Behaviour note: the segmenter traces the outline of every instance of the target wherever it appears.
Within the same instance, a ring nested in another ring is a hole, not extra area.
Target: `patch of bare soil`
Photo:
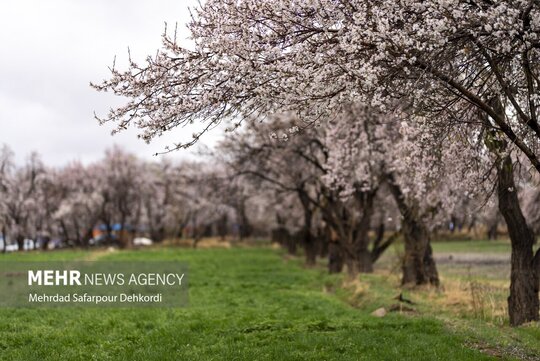
[[[102,257],[109,254],[117,251],[117,249],[113,247],[108,247],[108,248],[96,250],[89,253],[84,259],[86,261],[96,261],[100,259]]]
[[[510,254],[484,253],[460,253],[440,252],[434,254],[435,261],[439,264],[445,264],[468,265],[472,264],[477,265],[510,265]]]
[[[540,356],[530,353],[517,346],[508,346],[506,347],[498,345],[494,346],[479,342],[471,342],[466,344],[467,347],[478,350],[483,353],[488,355],[494,357],[501,359],[514,358],[525,361],[540,361]]]

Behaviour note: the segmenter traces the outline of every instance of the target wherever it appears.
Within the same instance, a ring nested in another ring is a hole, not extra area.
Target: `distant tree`
[[[4,199],[4,206],[6,211],[7,235],[16,241],[19,251],[24,251],[25,238],[36,235],[36,225],[34,216],[39,212],[40,205],[38,199],[38,194],[40,185],[45,175],[45,169],[37,153],[32,153],[28,158],[25,165],[20,168],[11,168],[11,172],[6,172],[3,178],[3,182],[6,192]]]
[[[54,218],[54,214],[59,207],[62,201],[63,191],[58,178],[60,174],[56,171],[47,167],[40,182],[35,196],[37,205],[36,209],[32,216],[32,222],[35,226],[35,232],[32,238],[35,242],[40,241],[42,250],[47,250],[52,237],[56,232],[55,228],[56,224]]]
[[[170,214],[178,195],[174,194],[180,190],[175,186],[180,180],[176,178],[181,176],[176,173],[174,165],[169,160],[163,160],[158,163],[146,163],[142,165],[141,172],[142,172],[140,193],[142,205],[142,223],[148,227],[148,232],[151,239],[156,242],[162,242],[166,237],[170,227],[172,227]]]
[[[102,219],[108,229],[111,227],[113,222],[118,223],[121,230],[120,244],[124,247],[131,246],[134,231],[139,222],[141,213],[140,190],[143,176],[141,164],[139,160],[133,155],[128,153],[117,147],[115,147],[106,151],[105,159],[98,164],[99,184],[101,194],[105,202],[104,209],[104,215]],[[108,210],[112,211],[112,214],[107,214]]]
[[[85,247],[89,247],[89,242],[93,237],[93,230],[99,220],[104,201],[100,193],[99,182],[100,174],[96,172],[97,168],[93,165],[86,167],[78,162],[74,162],[60,169],[57,179],[58,184],[61,190],[61,200],[57,210],[53,215],[53,219],[58,223],[57,234],[67,242],[73,242],[77,245]]]
[[[9,178],[13,171],[14,166],[13,159],[13,152],[7,145],[3,145],[0,151],[0,228],[1,226],[0,233],[3,242],[2,253],[6,253],[8,238],[7,240],[9,221],[8,205],[7,198],[11,183]]]
[[[318,187],[320,183],[318,179],[322,174],[322,161],[324,148],[315,130],[297,137],[284,133],[279,136],[275,133],[284,127],[289,128],[291,133],[297,131],[286,114],[279,118],[275,118],[271,124],[261,124],[251,123],[248,129],[240,135],[231,137],[222,143],[218,151],[223,154],[233,176],[237,179],[247,179],[256,186],[265,187],[273,190],[277,194],[293,194],[296,199],[293,203],[300,207],[302,220],[294,237],[288,239],[287,246],[291,252],[296,252],[291,239],[296,238],[299,244],[305,248],[306,254],[306,264],[311,265],[315,264],[317,252],[316,225],[314,224],[315,200],[319,192]]]

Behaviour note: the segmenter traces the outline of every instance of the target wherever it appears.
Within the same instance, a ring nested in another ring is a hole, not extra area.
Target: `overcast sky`
[[[178,39],[188,38],[184,25],[189,19],[188,7],[197,4],[194,0],[26,0],[13,1],[2,1],[0,7],[0,64],[0,144],[6,143],[15,151],[18,162],[22,162],[31,151],[35,150],[41,153],[45,162],[50,165],[59,166],[77,158],[86,163],[100,158],[107,147],[118,144],[142,157],[156,159],[152,155],[174,141],[189,139],[194,130],[181,129],[148,145],[136,137],[137,132],[133,129],[118,135],[110,136],[111,126],[99,126],[92,113],[104,115],[109,107],[120,102],[113,95],[97,92],[88,86],[90,81],[98,82],[108,76],[108,69],[117,55],[117,68],[122,69],[127,60],[127,49],[129,45],[133,59],[142,61],[149,54],[153,54],[159,48],[165,21],[171,30],[178,21]],[[204,143],[211,145],[222,136],[220,132],[215,132],[204,139]],[[193,157],[193,151],[178,151],[171,156],[176,158]]]

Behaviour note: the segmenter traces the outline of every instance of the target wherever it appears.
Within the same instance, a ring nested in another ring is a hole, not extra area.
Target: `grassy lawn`
[[[139,308],[135,309],[0,309],[0,360],[454,360],[533,359],[540,354],[540,332],[537,326],[514,329],[463,313],[454,313],[449,305],[440,307],[445,291],[426,290],[404,291],[405,296],[415,300],[414,311],[400,310],[379,318],[371,315],[372,311],[382,306],[388,309],[397,302],[394,297],[399,294],[396,277],[387,270],[378,270],[376,274],[362,276],[356,281],[347,281],[341,276],[328,276],[324,268],[304,269],[300,259],[286,257],[279,251],[266,248],[198,249],[165,248],[142,251],[96,252],[68,251],[2,255],[0,259],[49,260],[85,259],[120,260],[181,260],[189,263],[190,303],[188,307],[172,309]]]
[[[499,239],[497,240],[476,240],[472,241],[468,240],[454,240],[445,242],[437,241],[432,243],[434,252],[470,253],[509,253],[511,250],[511,246],[509,240],[505,239]]]

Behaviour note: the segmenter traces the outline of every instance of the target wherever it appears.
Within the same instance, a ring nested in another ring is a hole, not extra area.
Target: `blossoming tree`
[[[263,117],[282,110],[294,111],[304,121],[310,123],[334,117],[350,102],[363,102],[389,110],[397,99],[407,99],[413,112],[426,117],[430,125],[451,130],[447,125],[482,125],[494,130],[507,144],[490,142],[489,149],[497,158],[499,206],[508,226],[513,248],[513,285],[521,285],[512,293],[529,295],[519,299],[527,304],[525,312],[516,305],[521,302],[510,302],[511,323],[515,324],[538,319],[538,297],[518,290],[528,289],[537,296],[540,261],[540,253],[532,254],[532,232],[528,231],[516,197],[508,190],[513,188],[512,159],[505,154],[514,149],[527,158],[530,166],[540,172],[539,144],[540,126],[538,122],[540,37],[540,5],[537,1],[507,0],[498,2],[457,0],[360,1],[308,0],[271,1],[245,0],[209,0],[196,9],[189,27],[194,44],[191,48],[180,46],[173,35],[163,35],[163,48],[142,66],[132,61],[127,71],[112,70],[111,78],[95,86],[98,90],[111,91],[128,99],[125,105],[112,110],[102,121],[114,121],[119,131],[133,124],[142,130],[141,136],[148,141],[179,125],[201,121],[204,128],[194,133],[192,142],[176,144],[171,148],[187,147],[223,119],[231,119],[234,127],[247,117],[255,115]],[[531,272],[534,276],[526,282],[519,276]]]

